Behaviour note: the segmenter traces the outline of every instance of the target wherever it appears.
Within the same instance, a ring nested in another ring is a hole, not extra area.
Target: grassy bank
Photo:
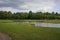
[[[60,23],[60,20],[18,20],[21,22],[42,22],[53,23]]]
[[[9,23],[10,22],[42,22],[53,23],[60,23],[60,20],[0,20],[0,22],[4,22],[2,23],[7,22]]]
[[[12,39],[13,40],[60,40],[60,28],[50,28],[44,27],[46,28],[42,27],[36,27],[32,25],[22,22],[17,22],[10,20],[0,20],[0,32],[2,32],[9,35]]]

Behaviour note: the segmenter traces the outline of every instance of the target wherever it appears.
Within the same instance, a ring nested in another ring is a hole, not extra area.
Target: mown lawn
[[[60,28],[53,28],[41,27],[36,27],[27,23],[21,22],[15,22],[11,20],[0,20],[0,32],[2,32],[8,35],[13,39],[11,40],[60,40]]]

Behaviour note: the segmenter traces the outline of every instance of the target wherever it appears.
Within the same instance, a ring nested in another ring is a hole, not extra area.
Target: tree
[[[29,10],[28,19],[31,19],[32,13],[34,12],[30,11]]]
[[[58,12],[56,12],[56,15],[58,15]]]
[[[54,15],[54,12],[51,13]]]

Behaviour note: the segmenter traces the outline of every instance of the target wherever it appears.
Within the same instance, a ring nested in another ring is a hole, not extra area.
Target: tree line
[[[60,14],[57,12],[50,12],[52,13],[48,12],[31,12],[33,11],[25,12],[19,12],[13,13],[10,11],[0,11],[0,19],[60,19]]]

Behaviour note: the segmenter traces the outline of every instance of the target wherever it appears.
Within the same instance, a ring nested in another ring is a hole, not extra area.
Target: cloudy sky
[[[0,0],[0,10],[7,11],[17,12],[22,11],[30,11],[28,10],[37,11],[46,11],[50,12],[51,11],[60,12],[60,0]]]

